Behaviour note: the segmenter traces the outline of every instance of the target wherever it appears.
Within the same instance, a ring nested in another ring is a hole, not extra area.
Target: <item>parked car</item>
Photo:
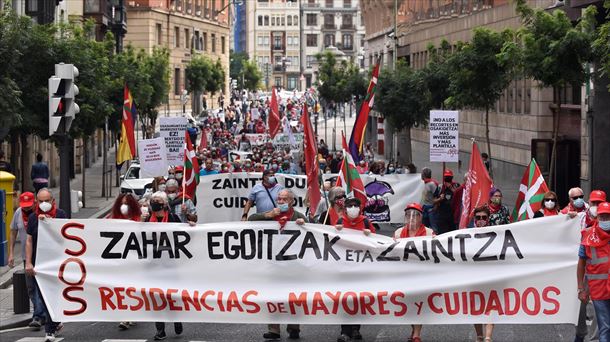
[[[142,197],[148,189],[152,189],[153,178],[140,178],[140,165],[138,161],[132,161],[124,175],[121,175],[121,180],[120,189],[121,193],[133,193],[138,197]]]

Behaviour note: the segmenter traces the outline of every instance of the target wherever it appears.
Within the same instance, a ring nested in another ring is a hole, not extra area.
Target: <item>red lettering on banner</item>
[[[178,289],[168,289],[166,293],[166,296],[170,311],[180,311],[184,310],[179,306],[175,306],[175,299],[173,299],[173,294],[176,294],[178,291]]]
[[[79,309],[71,310],[63,310],[64,314],[70,316],[77,315],[82,313],[86,310],[87,306],[87,302],[82,298],[72,296],[70,293],[74,291],[83,291],[83,288],[80,286],[69,286],[63,290],[62,294],[64,298],[70,302],[82,304]]]
[[[200,311],[201,309],[201,305],[198,299],[198,297],[199,291],[195,290],[193,294],[193,296],[190,296],[187,290],[182,290],[181,294],[182,300],[184,304],[184,310],[186,311],[190,311],[190,304],[194,307],[196,311]]]
[[[456,315],[460,310],[460,308],[459,293],[452,293],[454,298],[454,305],[453,307],[451,306],[450,293],[446,293],[444,294],[445,304],[446,310],[449,315]]]
[[[355,315],[358,311],[358,297],[356,293],[351,291],[345,292],[342,298],[342,305],[343,309],[347,314],[351,315]],[[348,307],[348,296],[352,298],[353,308]]]
[[[388,293],[387,291],[377,292],[377,299],[379,306],[379,314],[382,315],[386,315],[390,314],[390,311],[385,308],[385,306],[387,303],[386,296],[387,298]]]
[[[469,293],[470,310],[470,314],[473,315],[480,315],[484,312],[485,308],[485,297],[483,293],[479,291],[473,291]],[[463,314],[468,314],[468,305],[463,305],[465,313]],[[476,306],[477,302],[477,297],[479,306],[478,307]],[[463,298],[466,297],[464,294]],[[463,303],[468,303],[464,301]]]
[[[376,313],[373,308],[373,304],[375,303],[375,297],[372,293],[368,292],[361,292],[360,295],[360,303],[361,309],[360,307],[361,314],[365,315],[367,312],[372,315],[376,315]]]
[[[244,310],[241,306],[239,302],[239,300],[235,291],[231,291],[227,300],[227,310],[228,312],[232,312],[234,307],[240,312],[244,312]]]
[[[148,311],[150,310],[150,303],[146,294],[146,289],[142,289],[141,292],[143,298],[145,302],[145,310]]]
[[[133,287],[129,287],[126,291],[126,296],[131,299],[135,300],[137,303],[136,305],[132,305],[128,308],[132,311],[137,311],[141,308],[143,307],[144,303],[143,299],[140,298],[135,295],[136,289]]]
[[[325,304],[321,293],[319,292],[315,292],[313,299],[311,315],[316,315],[318,311],[323,311],[325,315],[329,315],[329,311]]]
[[[504,289],[504,314],[507,315],[511,316],[515,315],[519,312],[520,308],[520,295],[518,291],[516,289],[512,288],[506,288],[508,289]],[[514,306],[512,309],[510,305],[511,303],[511,295],[513,295],[514,302]]]
[[[167,305],[163,290],[159,288],[150,288],[149,290],[151,302],[152,302],[152,307],[154,311],[160,311],[164,309]],[[159,299],[162,303],[158,303],[155,298],[155,294],[157,294]]]
[[[67,230],[71,228],[84,229],[84,225],[79,223],[74,222],[70,222],[61,227],[61,234],[65,239],[78,242],[81,247],[79,250],[75,251],[66,248],[63,253],[73,256],[80,256],[86,252],[86,244],[83,239],[79,237],[74,235],[68,234]]]
[[[214,311],[214,308],[208,305],[207,306],[206,299],[209,296],[214,296],[215,294],[215,292],[210,290],[211,291],[205,291],[202,295],[200,301],[203,307],[205,307],[205,309],[210,311]]]
[[[398,317],[406,315],[407,311],[407,305],[397,299],[398,298],[404,298],[405,296],[403,293],[399,292],[393,292],[390,298],[390,302],[395,305],[401,307],[401,310],[397,312],[394,312],[394,316]]]
[[[248,297],[253,296],[257,296],[259,292],[252,290],[245,292],[242,298],[242,302],[243,302],[245,306],[249,306],[253,308],[249,309],[246,309],[246,312],[251,314],[260,312],[261,309],[259,305],[249,300]]]
[[[225,312],[225,309],[223,303],[223,292],[219,290],[217,298],[217,303],[219,308],[221,312]]]
[[[121,294],[125,289],[122,287],[118,287],[114,289],[117,301],[117,309],[120,310],[126,310],[128,309],[127,305],[123,303],[125,296]]]
[[[288,301],[291,315],[292,314],[296,314],[296,306],[302,307],[304,315],[309,315],[309,311],[307,301],[307,292],[301,292],[298,297],[292,292],[290,292],[288,296]]]
[[[554,298],[550,298],[549,296],[549,292],[552,292],[558,295],[561,293],[559,289],[557,287],[551,286],[550,287],[546,287],[543,291],[542,296],[544,301],[553,305],[553,309],[544,309],[543,312],[544,314],[551,315],[556,314],[559,310],[560,308],[560,304],[558,300]]]
[[[489,315],[491,311],[497,311],[498,316],[499,315],[504,315],[504,313],[497,291],[491,289],[490,293],[486,308],[485,309],[485,315]]]
[[[332,312],[333,315],[337,314],[340,302],[340,300],[341,292],[335,292],[337,293],[329,292],[324,293],[333,301],[333,305]]]
[[[104,287],[100,287],[98,290],[100,293],[101,304],[102,310],[106,311],[109,306],[111,310],[115,310],[117,308],[114,304],[111,299],[114,293],[110,288]]]
[[[537,289],[536,289],[532,287],[528,287],[524,292],[522,296],[522,304],[523,310],[526,314],[531,315],[537,315],[540,310],[541,303],[540,302],[540,297],[538,292]],[[533,309],[530,309],[528,302],[529,301],[528,297],[530,294],[533,295],[534,307]]]
[[[438,293],[434,293],[428,296],[428,305],[432,312],[433,312],[437,314],[442,314],[443,312],[442,308],[438,308],[434,303],[434,297],[441,297],[441,299],[443,295],[442,294],[437,292]]]

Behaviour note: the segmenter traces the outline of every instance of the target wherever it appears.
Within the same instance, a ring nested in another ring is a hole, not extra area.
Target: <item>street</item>
[[[115,322],[94,322],[92,323],[70,323],[66,324],[61,336],[64,341],[101,342],[135,342],[152,341],[155,330],[152,322],[140,323],[126,331],[119,331]],[[241,341],[263,341],[262,335],[266,330],[266,326],[262,325],[238,324],[215,324],[196,323],[185,324],[182,336],[176,337],[171,326],[167,324],[168,341],[197,341],[218,342]],[[494,341],[527,341],[550,342],[573,341],[574,327],[570,325],[497,325],[494,332]],[[475,334],[473,326],[463,325],[435,325],[423,327],[422,341],[475,341]],[[375,325],[364,325],[361,330],[365,341],[406,341],[411,329],[405,326]],[[335,341],[339,334],[339,326],[333,325],[307,325],[301,327],[301,341]],[[43,341],[44,332],[33,332],[26,328],[19,329],[0,333],[0,340],[4,342],[14,341],[25,342],[32,342]],[[286,332],[282,331],[282,341],[289,341]]]

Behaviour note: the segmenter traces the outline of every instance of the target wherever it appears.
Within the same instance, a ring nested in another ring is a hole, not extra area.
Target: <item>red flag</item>
[[[339,175],[337,179],[336,186],[344,188],[345,192],[348,197],[354,197],[360,199],[362,208],[367,203],[367,197],[364,189],[364,185],[351,154],[349,152],[344,133],[342,131],[342,136],[343,152],[344,156]]]
[[[121,133],[120,142],[116,159],[116,164],[118,165],[124,162],[132,159],[136,156],[137,152],[134,134],[134,125],[136,121],[136,111],[135,104],[128,88],[125,84],[124,91],[124,100],[123,113],[121,123]]]
[[[462,198],[462,212],[459,224],[459,228],[466,228],[469,222],[471,221],[474,209],[487,203],[489,199],[489,191],[491,190],[493,183],[489,176],[478,149],[477,144],[473,141],[472,153],[470,158],[468,176],[465,185]]]
[[[201,133],[201,139],[200,144],[198,147],[198,149],[200,152],[207,148],[207,132],[206,128],[202,128]]]
[[[280,118],[277,97],[276,93],[276,89],[274,86],[272,89],[272,96],[270,106],[270,110],[268,118],[268,122],[269,134],[272,140],[278,132],[280,128]]]
[[[349,143],[349,150],[353,158],[356,163],[363,159],[362,156],[365,131],[370,111],[374,105],[374,100],[379,71],[379,61],[375,66],[373,70],[366,97],[362,104],[360,111],[356,117]]]
[[[184,169],[183,192],[191,198],[194,198],[196,188],[199,182],[199,164],[192,144],[187,130],[185,133]]]
[[[303,113],[301,119],[304,129],[304,137],[303,141],[304,145],[305,161],[305,169],[307,177],[307,190],[309,195],[310,205],[310,211],[311,215],[315,215],[319,203],[321,199],[320,188],[318,177],[319,168],[317,158],[317,148],[316,141],[307,109],[307,105],[303,104]]]

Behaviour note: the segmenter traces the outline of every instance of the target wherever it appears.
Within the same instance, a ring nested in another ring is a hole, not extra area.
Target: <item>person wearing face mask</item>
[[[248,218],[248,221],[277,221],[280,226],[280,230],[282,230],[287,222],[292,221],[299,225],[302,225],[307,222],[307,217],[293,208],[294,198],[294,194],[291,190],[283,189],[279,191],[276,201],[277,206],[270,211],[253,214]],[[280,339],[280,324],[268,324],[268,332],[263,334],[263,339],[275,340]],[[287,330],[290,339],[300,339],[300,326],[297,324],[287,324]]]
[[[395,231],[393,236],[394,240],[404,239],[413,237],[428,236],[436,236],[433,230],[422,224],[423,214],[423,209],[421,205],[417,203],[409,203],[404,210],[405,214],[405,222],[403,227],[399,228]],[[409,341],[416,342],[421,342],[421,338],[422,324],[417,325],[411,325],[412,330]]]
[[[507,207],[502,204],[502,193],[500,189],[493,187],[489,194],[489,200],[488,205],[490,213],[489,220],[489,225],[493,226],[496,225],[502,225],[510,223],[510,214]]]
[[[251,159],[245,159],[243,167],[243,172],[253,172],[254,170],[253,164]]]
[[[331,173],[339,173],[343,160],[343,156],[342,152],[336,152],[335,156],[334,157],[331,161],[329,167],[330,165],[330,169]]]
[[[579,251],[579,258],[577,269],[578,297],[584,303],[588,302],[589,297],[593,303],[599,332],[599,342],[610,342],[610,339],[610,234],[610,203],[606,202],[602,202],[597,207],[597,221],[593,225],[582,232],[582,240]]]
[[[395,168],[393,163],[389,163],[388,166],[386,174],[394,174],[395,172]]]
[[[177,167],[176,165],[174,169],[175,173],[175,179],[178,183],[180,187],[181,186],[183,178],[184,172],[184,168],[182,165],[178,165]]]
[[[208,158],[205,162],[205,167],[200,169],[200,176],[212,175],[220,173],[214,167],[213,159],[212,158]]]
[[[548,192],[544,194],[542,205],[541,209],[534,213],[534,218],[544,217],[549,216],[554,216],[559,214],[558,202],[556,193],[552,191],[548,191]]]
[[[242,216],[242,221],[246,221],[248,217],[248,214],[252,206],[256,206],[256,214],[264,213],[272,210],[277,207],[277,198],[279,193],[284,187],[278,183],[274,170],[265,170],[262,174],[262,182],[253,187],[248,197],[248,201],[245,206]]]
[[[603,202],[606,202],[606,193],[601,190],[592,190],[589,196],[589,207],[587,211],[587,215],[585,217],[585,222],[587,228],[593,225],[597,219],[597,213],[598,205]]]
[[[27,223],[26,258],[26,263],[25,270],[27,275],[34,277],[35,273],[34,267],[36,263],[38,235],[38,224],[39,220],[44,220],[48,218],[68,218],[67,214],[61,209],[56,207],[56,203],[51,192],[48,188],[41,188],[36,195],[37,201],[34,211],[28,216]],[[54,341],[56,335],[60,332],[63,327],[62,323],[52,321],[47,308],[46,304],[43,299],[38,285],[34,278],[34,299],[42,309],[43,315],[46,319],[45,326],[45,332],[46,334],[45,341]]]
[[[569,204],[560,211],[561,214],[567,214],[571,218],[576,217],[579,213],[588,211],[588,206],[584,200],[584,193],[581,188],[575,187],[570,189],[568,193],[570,201]]]
[[[160,191],[165,191],[165,183],[166,181],[164,177],[156,177],[153,179],[152,186],[152,190],[153,192]]]
[[[190,196],[184,193],[184,202],[183,199],[183,194],[176,180],[168,180],[166,184],[166,193],[168,200],[168,206],[171,212],[178,216],[180,218],[180,222],[197,222],[197,216],[196,207],[193,202]]]
[[[356,167],[359,174],[366,174],[368,169],[368,166],[365,160],[363,159],[364,160],[360,160],[360,161],[357,167]]]
[[[445,169],[443,175],[443,184],[437,188],[437,192],[435,193],[434,206],[437,229],[437,234],[442,234],[456,229],[455,211],[459,209],[455,194],[460,185],[453,181],[453,172],[449,169]]]
[[[343,212],[338,219],[335,225],[335,230],[340,231],[344,228],[362,231],[364,235],[368,236],[372,233],[375,233],[375,229],[372,223],[362,214],[361,201],[357,198],[350,197],[344,201],[344,208]],[[339,342],[345,342],[353,340],[361,340],[362,336],[360,332],[361,325],[343,324],[341,327],[340,335],[337,340]]]
[[[180,217],[169,210],[168,203],[168,198],[166,192],[156,192],[151,195],[149,206],[151,211],[149,216],[145,220],[145,222],[149,222],[166,223],[170,222],[177,223],[181,222]],[[152,338],[155,340],[163,340],[167,338],[165,330],[165,322],[155,322],[156,332],[155,336]],[[175,333],[178,335],[182,334],[183,330],[183,324],[175,321],[174,326]],[[189,222],[189,225],[193,226],[195,222]]]
[[[138,222],[141,221],[142,214],[139,203],[131,193],[124,193],[118,195],[113,205],[109,215],[105,218],[114,219],[121,219],[130,220]],[[135,323],[130,321],[124,321],[120,322],[118,326],[120,330],[126,330],[135,325]]]
[[[330,208],[327,211],[321,212],[319,217],[318,222],[319,223],[327,225],[336,225],[338,221],[342,216],[344,212],[345,206],[345,199],[346,197],[344,188],[339,187],[332,187],[328,194],[328,199]]]
[[[10,238],[8,248],[8,265],[10,268],[14,267],[15,253],[15,246],[18,236],[20,241],[21,249],[20,258],[22,258],[24,268],[26,265],[26,250],[27,234],[26,229],[28,222],[29,215],[35,210],[35,195],[31,192],[24,192],[19,197],[19,207],[15,211],[10,226]],[[32,319],[28,326],[36,330],[40,330],[44,314],[42,306],[34,299],[34,278],[30,276],[26,275],[26,283],[28,294],[34,309]]]
[[[478,228],[485,227],[492,225],[491,222],[492,213],[487,205],[478,207],[473,210],[474,227]],[[476,342],[491,342],[494,328],[494,324],[487,323],[489,324],[475,324],[474,327],[477,335]]]

